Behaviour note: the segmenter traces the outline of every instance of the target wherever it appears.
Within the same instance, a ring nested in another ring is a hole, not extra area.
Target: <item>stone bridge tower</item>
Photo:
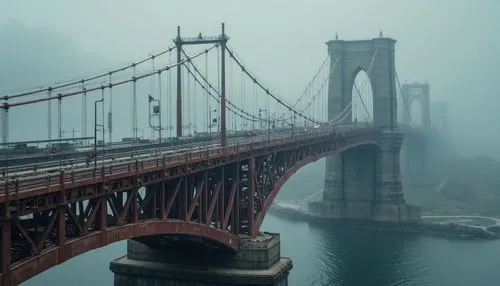
[[[433,127],[437,129],[435,130],[438,132],[447,138],[448,138],[449,134],[448,123],[447,125],[448,115],[448,106],[446,102],[442,101],[432,102],[431,117],[431,119]]]
[[[402,124],[406,125],[410,125],[412,124],[411,120],[412,116],[411,112],[411,108],[415,101],[419,102],[421,109],[421,115],[422,124],[421,128],[426,132],[430,131],[431,127],[430,95],[430,89],[428,84],[412,83],[414,84],[403,84],[402,87],[403,91],[402,95],[404,104],[408,105],[404,108],[402,108]]]
[[[399,155],[403,139],[403,134],[397,130],[397,98],[395,76],[395,40],[388,38],[382,37],[370,40],[352,41],[335,40],[327,42],[330,59],[330,70],[328,101],[328,114],[329,120],[335,119],[352,100],[352,91],[355,77],[359,71],[364,70],[371,82],[373,98],[373,120],[375,125],[380,128],[379,146],[361,146],[327,158],[324,189],[322,202],[310,203],[310,213],[316,216],[333,218],[366,219],[380,221],[401,222],[419,219],[419,212],[417,208],[412,208],[405,204],[401,183]],[[343,123],[350,123],[352,118],[348,115]]]
[[[402,96],[404,107],[401,108],[401,121],[402,127],[408,130],[418,130],[417,134],[409,134],[405,135],[405,141],[402,148],[402,170],[405,175],[405,179],[413,184],[422,184],[428,176],[426,172],[430,155],[430,137],[432,133],[430,99],[430,87],[428,83],[414,83],[410,84],[402,84]],[[421,120],[421,125],[412,120],[416,114],[412,114],[412,107],[417,101],[420,106],[420,114],[418,114]]]

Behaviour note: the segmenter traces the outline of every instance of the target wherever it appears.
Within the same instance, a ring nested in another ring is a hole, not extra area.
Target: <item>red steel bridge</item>
[[[51,162],[38,166],[36,162],[5,166],[0,184],[0,209],[1,285],[16,285],[54,266],[85,252],[125,239],[159,235],[184,235],[201,237],[235,251],[239,249],[239,235],[255,237],[272,202],[287,179],[303,166],[324,157],[328,157],[323,204],[311,209],[320,217],[367,218],[375,220],[401,222],[414,220],[417,215],[405,205],[399,173],[399,156],[403,135],[396,122],[396,81],[394,58],[394,40],[382,37],[365,41],[343,41],[337,39],[328,43],[328,56],[305,90],[293,104],[267,88],[248,68],[227,44],[228,40],[223,27],[220,36],[187,38],[181,37],[180,28],[173,47],[124,67],[83,79],[2,96],[2,137],[4,146],[8,146],[10,113],[27,106],[48,106],[48,140],[52,140],[51,103],[57,103],[57,139],[63,139],[61,107],[64,101],[76,97],[82,98],[82,131],[87,129],[87,101],[92,94],[96,95],[94,114],[94,143],[87,148],[88,158],[74,159],[71,163]],[[156,96],[149,94],[149,124],[157,136],[155,145],[136,145],[134,150],[121,153],[106,148],[107,144],[97,142],[102,131],[104,142],[104,106],[101,113],[102,123],[98,119],[99,105],[108,102],[108,143],[112,141],[112,92],[119,88],[131,89],[131,138],[139,138],[137,99],[139,81],[156,80]],[[372,86],[373,112],[369,112],[353,77],[361,70],[365,71]],[[217,83],[210,83],[207,70],[199,67],[201,59],[217,50]],[[357,96],[370,118],[369,122],[359,122],[353,118],[353,99]],[[196,128],[199,134],[210,137],[206,140],[183,142]],[[203,45],[210,47],[190,55],[185,49],[186,45]],[[161,118],[165,101],[176,118]],[[228,81],[226,64],[242,73],[240,78],[231,74]],[[151,68],[139,73],[138,68],[152,62]],[[165,136],[175,127],[176,136]],[[16,125],[15,129],[24,128],[29,132],[29,126]],[[189,93],[199,95],[196,99],[188,97]],[[161,57],[168,57],[167,63],[162,64]],[[177,60],[171,60],[175,51]],[[333,169],[337,175],[329,175]]]

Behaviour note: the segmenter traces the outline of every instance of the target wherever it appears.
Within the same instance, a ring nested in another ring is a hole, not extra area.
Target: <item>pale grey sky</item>
[[[500,11],[500,2],[493,0],[467,1],[463,0],[377,1],[364,0],[328,1],[176,1],[78,1],[49,0],[45,1],[1,1],[0,6],[0,34],[3,38],[0,47],[0,90],[70,79],[124,64],[171,45],[171,40],[175,35],[177,25],[182,26],[184,35],[195,35],[200,31],[206,34],[219,34],[220,22],[225,22],[230,39],[229,45],[241,56],[254,73],[277,93],[291,101],[301,93],[326,54],[326,42],[338,32],[341,39],[363,39],[377,37],[381,28],[385,35],[397,40],[396,53],[397,71],[402,81],[428,81],[431,85],[431,101],[445,100],[449,102],[449,122],[457,149],[467,155],[491,154],[500,157],[500,147],[496,142],[500,137],[500,129],[496,127],[500,120],[498,86],[500,60],[498,54],[500,46],[498,11]]]

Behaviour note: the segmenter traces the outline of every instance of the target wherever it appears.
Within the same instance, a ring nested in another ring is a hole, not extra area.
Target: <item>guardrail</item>
[[[87,164],[94,163],[94,159],[89,159],[86,157],[73,158],[61,160],[56,160],[48,162],[39,162],[20,165],[15,165],[2,168],[0,172],[0,181],[9,179],[9,177],[21,177],[27,173],[34,172],[38,173],[59,171],[63,169],[69,169],[78,168],[78,166],[83,167]],[[159,147],[137,146],[137,149],[131,151],[119,152],[115,152],[111,149],[105,149],[99,148],[97,157],[97,164],[100,165],[103,161],[115,158],[120,158],[129,157],[133,159],[134,157],[141,156],[156,152],[162,152],[170,150],[175,150],[181,148],[188,148],[199,147],[211,144],[218,144],[219,140],[216,138],[212,140],[205,140],[176,145],[171,145]],[[247,138],[244,135],[227,138],[230,140],[239,140]],[[83,156],[88,152],[82,152],[79,153]],[[284,133],[281,129],[277,132]]]
[[[22,172],[33,171],[43,171],[43,169],[51,168],[55,169],[72,168],[76,165],[81,164],[85,165],[88,159],[86,158],[74,158],[61,160],[57,160],[50,162],[33,163],[2,168],[0,180],[4,180],[11,175],[18,175]],[[205,142],[201,143],[192,143],[174,146],[151,148],[138,148],[137,150],[124,152],[108,152],[108,150],[100,150],[98,153],[98,164],[101,164],[103,160],[111,160],[112,158],[135,157],[145,155],[156,152],[161,151],[174,150],[179,147],[191,148],[198,146],[203,146]],[[216,141],[207,141],[211,143]],[[93,159],[90,163],[94,163]],[[100,155],[104,152],[103,156]]]
[[[290,136],[275,136],[266,138],[256,141],[252,140],[223,147],[219,146],[186,152],[177,152],[170,155],[163,154],[159,152],[154,153],[142,160],[137,159],[124,162],[112,162],[106,165],[104,161],[98,168],[88,167],[66,171],[62,170],[56,174],[36,175],[25,178],[17,178],[13,180],[7,180],[2,184],[0,184],[0,196],[5,200],[13,199],[21,193],[29,192],[32,190],[46,188],[48,193],[58,191],[62,185],[93,181],[111,176],[128,175],[133,171],[139,174],[144,172],[152,168],[156,168],[162,166],[166,168],[189,163],[198,160],[204,160],[261,149],[280,146],[290,143],[297,143],[316,138],[338,134],[355,136],[352,131],[365,131],[372,128],[367,128],[345,127],[339,130],[313,130],[303,133]]]

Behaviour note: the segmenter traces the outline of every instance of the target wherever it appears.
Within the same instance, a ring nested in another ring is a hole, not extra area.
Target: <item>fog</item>
[[[381,29],[386,37],[396,38],[396,70],[402,82],[427,81],[431,86],[431,102],[444,101],[448,102],[448,125],[456,152],[466,156],[487,155],[500,159],[500,129],[495,126],[500,121],[498,87],[498,75],[500,40],[498,35],[500,2],[494,0],[472,1],[443,0],[439,1],[372,1],[368,0],[346,1],[179,1],[73,1],[54,0],[50,1],[1,1],[0,6],[0,93],[7,93],[25,88],[50,84],[108,70],[126,64],[172,45],[177,25],[181,25],[183,35],[194,36],[201,32],[205,35],[219,35],[221,21],[226,23],[229,44],[260,79],[276,93],[292,102],[298,97],[327,54],[325,42],[334,38],[337,32],[341,40],[377,38]],[[23,133],[45,136],[46,119],[39,110],[46,112],[45,104],[40,104],[44,106],[26,108],[29,112],[13,114],[11,124],[11,139],[26,140]],[[64,129],[80,128],[80,115],[74,115],[81,100],[71,99],[63,112]],[[129,127],[126,112],[121,112],[114,121],[122,127],[124,136]],[[142,126],[147,126],[145,112],[140,110],[139,120]],[[123,110],[131,109],[124,104]]]

